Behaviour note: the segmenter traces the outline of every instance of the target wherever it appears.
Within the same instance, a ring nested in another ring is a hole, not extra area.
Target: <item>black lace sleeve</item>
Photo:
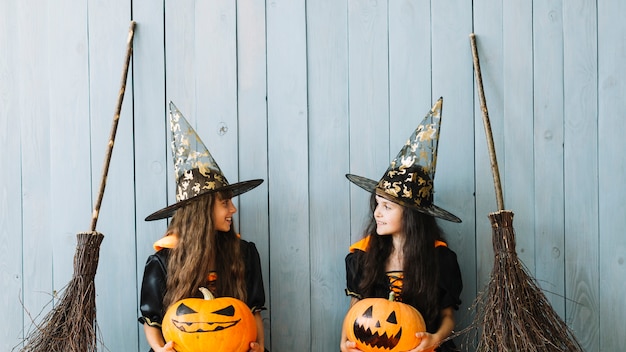
[[[453,307],[457,311],[461,303],[460,297],[463,287],[461,274],[457,259],[456,253],[448,248],[446,247],[438,247],[438,252],[440,272],[439,284],[440,288],[440,304],[441,308]]]
[[[147,324],[151,326],[160,327],[163,319],[164,311],[162,303],[166,288],[166,263],[168,250],[164,249],[148,257],[145,267],[144,272],[140,296],[140,305],[141,317],[137,320],[143,324]]]
[[[265,294],[263,281],[259,254],[254,243],[241,240],[241,249],[246,268],[246,272],[245,276],[247,292],[247,304],[254,313],[266,309],[265,304]]]
[[[360,264],[360,258],[364,252],[357,250],[346,255],[345,259],[346,271],[346,287],[345,291],[346,295],[360,299],[363,298],[361,292],[360,294],[359,286],[362,275]]]

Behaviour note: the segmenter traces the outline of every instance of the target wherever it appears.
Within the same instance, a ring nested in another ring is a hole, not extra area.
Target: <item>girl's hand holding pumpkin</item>
[[[436,347],[438,347],[440,340],[434,335],[427,332],[419,332],[415,334],[417,338],[421,339],[420,343],[413,349],[407,352],[430,352],[434,351]]]
[[[176,350],[174,348],[174,343],[175,342],[171,341],[167,343],[161,348],[159,348],[155,349],[155,352],[176,352]]]
[[[251,342],[250,344],[250,348],[249,352],[263,352],[265,351],[264,347],[259,344],[260,343],[255,342]]]
[[[356,342],[347,340],[346,340],[341,344],[340,348],[342,352],[361,352],[361,350],[357,349],[356,346]]]

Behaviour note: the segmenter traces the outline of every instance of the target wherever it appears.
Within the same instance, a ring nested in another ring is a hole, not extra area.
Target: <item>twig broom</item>
[[[74,270],[73,277],[64,289],[58,304],[44,317],[41,323],[26,339],[26,343],[22,350],[26,352],[87,352],[96,351],[98,339],[98,329],[96,319],[96,302],[94,281],[99,259],[99,249],[104,236],[95,230],[106,184],[106,180],[125,91],[129,65],[132,54],[135,22],[131,21],[127,43],[125,63],[123,70],[121,86],[119,93],[104,164],[99,193],[93,209],[90,232],[77,233],[77,246],[74,258]]]
[[[492,227],[492,240],[495,258],[490,280],[485,291],[479,293],[473,305],[475,315],[472,327],[479,330],[476,352],[527,351],[583,351],[573,333],[554,310],[542,291],[518,257],[515,248],[515,232],[512,224],[514,212],[505,210],[496,156],[483,87],[475,35],[471,32],[470,37],[475,72],[483,120],[494,181],[498,211],[488,214]]]

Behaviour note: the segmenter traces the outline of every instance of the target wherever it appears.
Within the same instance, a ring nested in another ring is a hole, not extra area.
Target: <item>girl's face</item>
[[[237,209],[232,202],[231,198],[224,199],[219,193],[216,197],[213,207],[211,217],[212,215],[212,221],[216,230],[219,231],[225,232],[229,231],[232,225],[232,216],[236,213]]]
[[[400,205],[377,195],[376,200],[377,205],[374,211],[374,216],[377,226],[376,230],[378,235],[400,235],[402,232],[402,221],[403,207]]]

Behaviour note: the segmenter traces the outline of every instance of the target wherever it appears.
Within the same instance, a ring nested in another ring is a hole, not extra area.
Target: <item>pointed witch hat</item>
[[[383,176],[378,182],[364,177],[351,174],[345,176],[353,183],[369,192],[375,193],[401,205],[414,208],[420,212],[453,222],[462,222],[458,217],[434,204],[434,181],[437,157],[437,151],[440,129],[443,98],[439,98],[390,164]]]
[[[172,216],[177,209],[204,196],[217,192],[229,192],[232,197],[242,194],[256,187],[262,183],[263,179],[257,179],[230,184],[214,159],[198,135],[175,105],[171,101],[169,114],[172,137],[171,145],[174,163],[175,178],[177,187],[176,194],[176,203],[159,210],[146,217],[146,221],[156,220]]]

